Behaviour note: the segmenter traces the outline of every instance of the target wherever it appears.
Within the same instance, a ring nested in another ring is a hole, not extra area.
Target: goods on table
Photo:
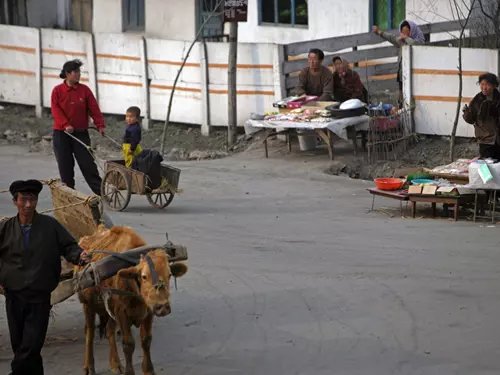
[[[279,121],[302,122],[327,122],[332,121],[331,115],[330,111],[324,110],[315,110],[311,111],[307,109],[302,108],[298,108],[293,110],[288,113],[283,114],[269,115],[264,118],[267,121]]]
[[[436,167],[430,171],[436,173],[453,174],[467,174],[469,169],[469,165],[476,160],[478,159],[476,158],[471,160],[467,159],[460,159],[450,164]]]
[[[340,105],[339,109],[344,110],[350,109],[354,109],[364,107],[364,104],[358,99],[351,99],[344,102]]]

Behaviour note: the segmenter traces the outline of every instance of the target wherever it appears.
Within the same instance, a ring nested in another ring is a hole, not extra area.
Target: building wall
[[[186,1],[178,0],[147,0],[145,7],[145,32],[148,37],[159,38],[174,40],[181,40],[190,41],[194,40],[196,33],[196,0],[190,0]]]
[[[133,33],[98,33],[94,35],[95,49],[91,33],[46,29],[38,30],[34,28],[0,25],[0,101],[6,102],[49,107],[51,90],[61,81],[58,75],[62,66],[67,60],[78,58],[83,61],[82,83],[89,85],[96,96],[103,113],[122,115],[130,105],[139,105],[145,115],[149,111],[152,119],[163,121],[176,76],[191,42],[151,38],[143,39]],[[227,64],[229,43],[206,43],[207,56],[201,43],[196,43],[181,74],[174,94],[171,121],[197,125],[210,123],[215,126],[227,126],[228,85]],[[271,110],[280,88],[278,47],[271,44],[240,44],[238,46],[237,94],[238,124],[243,125],[252,112],[261,113]],[[43,59],[36,58],[40,52]],[[38,39],[41,34],[41,44]]]
[[[309,1],[308,8],[309,18],[308,23],[308,27],[302,27],[259,25],[259,17],[258,0],[248,0],[248,22],[239,24],[239,39],[241,42],[264,43],[278,43],[283,44],[307,40],[311,40],[367,32],[369,31],[369,1],[365,0],[352,0],[348,1],[328,0],[321,0]]]
[[[466,18],[468,11],[468,6],[466,6],[465,2],[470,2],[470,0],[457,0],[457,4],[459,5],[460,12],[458,13],[455,7],[454,0],[435,0],[431,1],[415,0],[407,0],[406,7],[406,12],[407,18],[414,21],[418,24],[434,23],[441,22],[451,21]],[[458,37],[459,32],[455,32],[453,33],[436,33],[431,37],[431,41],[435,41],[451,39],[454,37]]]
[[[414,118],[415,124],[415,129],[417,133],[433,135],[450,135],[451,133],[457,107],[459,82],[457,66],[458,56],[458,48],[451,47],[415,46],[411,48],[411,65],[406,52],[403,56],[403,78],[405,97],[407,103],[413,100],[415,104]],[[477,80],[478,74],[485,72],[491,72],[498,74],[498,50],[462,48],[463,81],[462,106],[468,104],[479,91]],[[474,127],[463,121],[460,110],[459,122],[456,136],[469,137],[474,137]]]
[[[94,0],[93,5],[93,20],[92,24],[93,32],[98,33],[122,33],[122,0]]]

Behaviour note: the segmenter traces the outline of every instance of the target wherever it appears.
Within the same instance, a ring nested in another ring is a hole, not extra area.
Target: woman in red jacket
[[[89,114],[95,125],[104,136],[104,119],[97,102],[91,90],[85,85],[80,83],[80,69],[83,64],[78,60],[73,60],[65,63],[59,77],[65,81],[53,88],[51,99],[51,109],[54,120],[53,146],[62,182],[72,189],[75,187],[74,166],[76,160],[85,179],[94,194],[100,195],[101,178],[98,171],[97,166],[93,158],[85,147],[65,133],[69,133],[84,143],[90,146],[90,139],[88,131]]]

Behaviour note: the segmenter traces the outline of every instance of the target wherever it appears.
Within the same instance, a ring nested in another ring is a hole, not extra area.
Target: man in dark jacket
[[[43,361],[40,353],[45,341],[51,307],[50,302],[51,292],[58,286],[61,269],[61,255],[71,262],[77,264],[87,258],[87,254],[80,248],[75,240],[55,218],[36,213],[37,197],[44,186],[38,180],[14,181],[9,188],[19,215],[0,222],[0,283],[3,287],[6,299],[6,310],[12,348],[14,353],[14,358],[11,364],[12,375],[43,375]]]
[[[500,93],[497,89],[499,85],[497,76],[491,73],[487,73],[480,76],[478,82],[482,91],[476,95],[470,103],[469,106],[465,105],[463,111],[463,117],[465,121],[475,127],[475,136],[479,145],[479,150],[480,158],[484,159],[489,158],[500,160]]]

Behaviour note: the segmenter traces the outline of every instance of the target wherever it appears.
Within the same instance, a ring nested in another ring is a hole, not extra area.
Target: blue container
[[[413,185],[414,184],[416,185],[421,184],[437,184],[437,181],[428,179],[415,179],[411,181]]]

